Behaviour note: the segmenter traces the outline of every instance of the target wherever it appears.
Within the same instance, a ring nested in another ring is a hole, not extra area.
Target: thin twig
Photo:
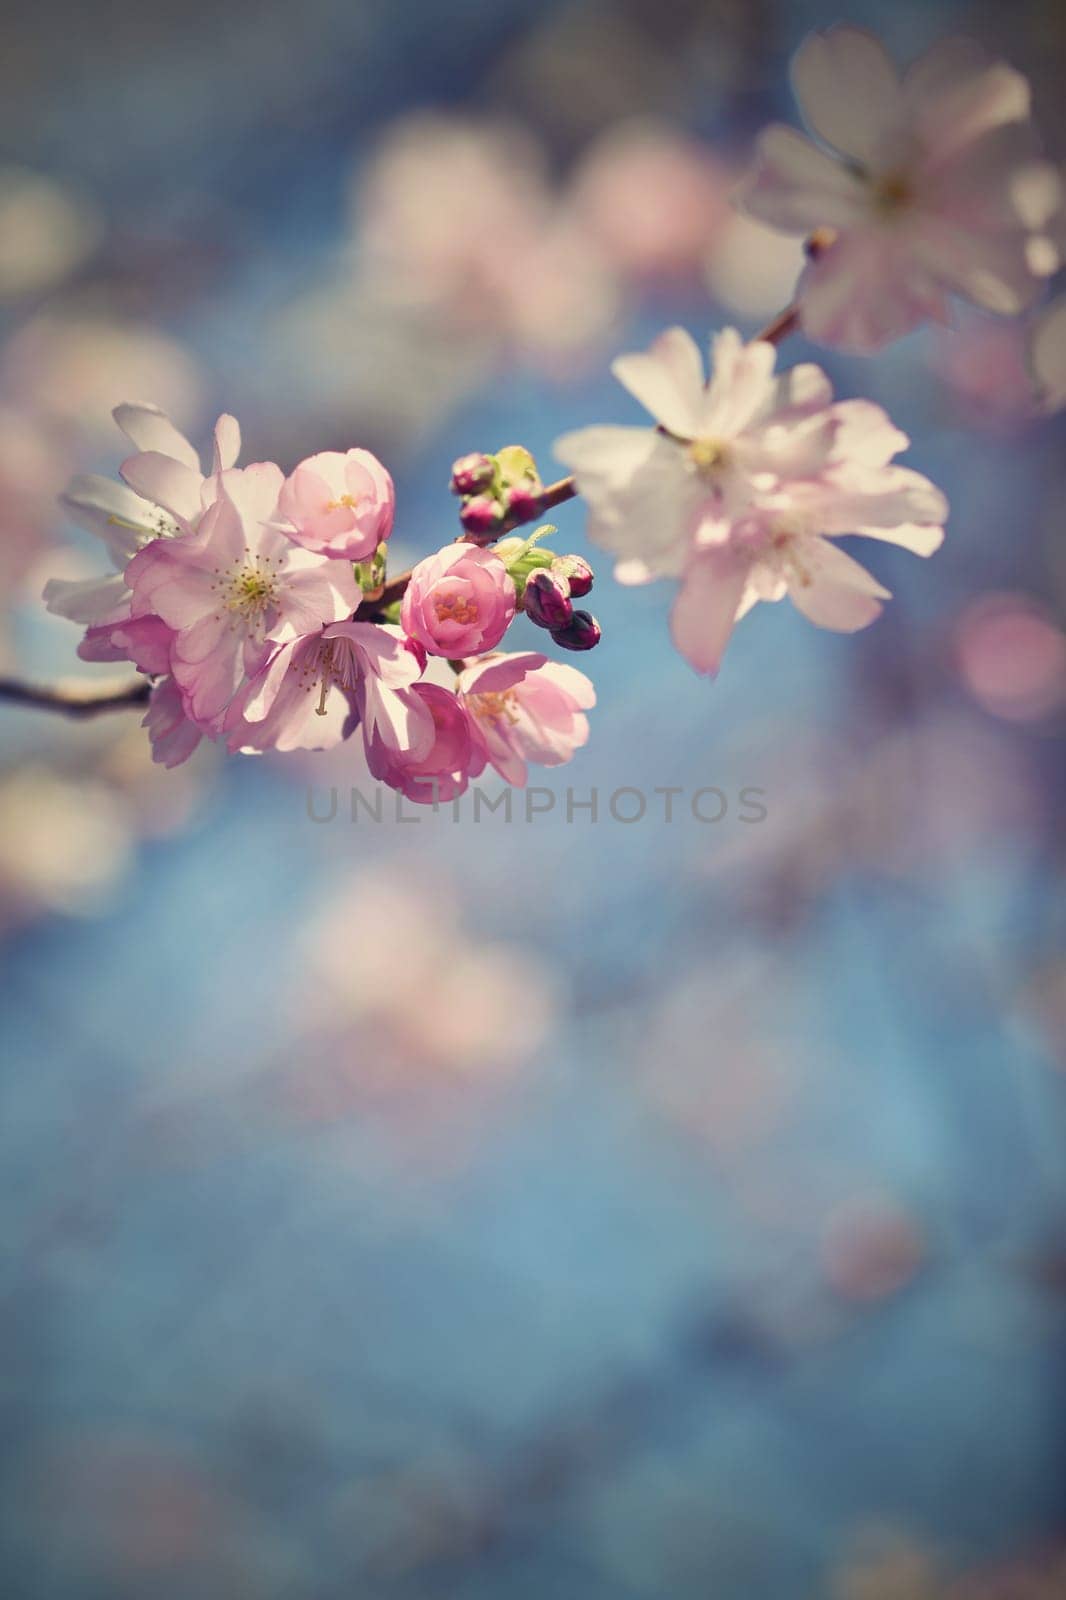
[[[65,680],[53,685],[37,685],[5,677],[0,679],[0,701],[31,707],[56,711],[74,717],[91,717],[104,712],[145,706],[149,698],[152,685],[143,677],[103,683],[87,683],[80,680]]]

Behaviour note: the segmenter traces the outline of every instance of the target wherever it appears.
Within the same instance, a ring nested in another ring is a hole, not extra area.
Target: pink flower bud
[[[401,622],[406,633],[431,653],[454,659],[477,655],[494,647],[502,638],[516,612],[515,584],[498,555],[465,542],[450,545],[416,565],[413,571],[402,601]]]
[[[531,573],[525,584],[524,595],[524,608],[531,621],[538,626],[552,630],[564,628],[570,623],[573,615],[573,607],[569,597],[569,586],[565,578],[543,567]]]
[[[574,651],[583,651],[591,649],[599,643],[601,636],[601,628],[597,621],[589,612],[582,610],[575,610],[568,625],[552,631],[552,637],[557,644],[566,649]]]
[[[491,486],[495,476],[495,465],[491,457],[483,453],[474,452],[459,458],[453,464],[451,478],[451,492],[459,496],[466,497],[477,494]]]
[[[565,578],[569,585],[569,593],[572,598],[581,598],[588,594],[593,586],[594,574],[589,564],[581,557],[574,555],[557,556],[552,562],[550,570]]]
[[[504,513],[503,509],[497,501],[486,495],[479,495],[465,501],[460,512],[460,521],[467,532],[477,534],[494,533],[503,521]]]
[[[507,489],[505,498],[508,515],[521,522],[534,521],[540,514],[540,490],[525,484],[520,484]]]

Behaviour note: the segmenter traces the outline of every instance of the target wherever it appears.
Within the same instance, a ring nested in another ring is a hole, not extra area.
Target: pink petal
[[[850,633],[863,628],[873,622],[883,609],[881,600],[891,596],[862,566],[837,547],[822,539],[806,539],[797,554],[804,573],[804,579],[788,578],[788,594],[794,605],[816,625],[835,631]]]
[[[893,249],[879,230],[866,230],[840,237],[826,252],[804,270],[798,293],[803,330],[810,338],[847,350],[869,354],[929,319],[943,321],[946,315],[943,296],[928,274],[914,267],[902,249]]]
[[[671,634],[677,650],[699,673],[716,675],[735,624],[737,610],[751,567],[749,557],[730,549],[711,548],[694,556],[687,565],[671,615]]]

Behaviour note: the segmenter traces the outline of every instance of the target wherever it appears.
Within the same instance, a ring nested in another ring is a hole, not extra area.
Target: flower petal
[[[241,435],[238,420],[229,414],[223,414],[217,419],[214,432],[214,471],[218,473],[234,467],[239,456],[241,444]]]
[[[834,631],[850,633],[861,629],[873,622],[883,609],[881,600],[891,596],[861,565],[836,546],[823,539],[811,538],[803,541],[798,554],[804,577],[790,577],[788,584],[789,596],[796,608],[817,625]]]
[[[72,479],[58,499],[77,524],[103,540],[117,566],[124,566],[145,540],[157,536],[159,513],[157,508],[144,500],[124,484],[96,474],[80,474]]]
[[[145,404],[122,404],[114,408],[111,415],[138,452],[162,454],[200,473],[199,454],[159,407]]]
[[[827,144],[867,166],[874,163],[883,144],[904,121],[904,103],[896,68],[881,42],[868,31],[845,23],[808,35],[794,58],[791,75],[794,91],[809,128]]]
[[[202,508],[202,476],[198,470],[158,451],[146,451],[128,458],[120,467],[121,476],[138,495],[171,513],[184,527],[189,528],[197,519]]]
[[[673,641],[680,654],[700,673],[714,675],[718,671],[724,651],[732,634],[738,609],[751,567],[749,556],[729,548],[711,547],[694,555],[686,567],[672,611],[670,625]]]
[[[749,215],[787,233],[806,233],[820,226],[846,228],[862,221],[868,212],[868,191],[861,178],[794,129],[776,123],[765,130],[757,142],[752,168],[735,194],[736,205]]]
[[[612,364],[612,373],[669,432],[687,440],[696,436],[703,397],[704,381],[703,365],[698,347],[690,335],[679,326],[663,332],[646,353],[636,353],[618,357]]]
[[[121,573],[80,580],[51,579],[44,585],[43,596],[46,608],[51,613],[81,624],[96,626],[115,621],[128,614],[130,592]]]

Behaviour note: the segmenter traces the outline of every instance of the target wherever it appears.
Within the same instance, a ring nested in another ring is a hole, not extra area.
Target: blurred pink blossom
[[[946,295],[959,294],[988,310],[1012,315],[1032,304],[1042,289],[1042,274],[1055,263],[1029,247],[1036,230],[1045,228],[1060,203],[1058,179],[1041,160],[1041,147],[1030,117],[1030,91],[1025,78],[1003,63],[991,62],[969,40],[940,41],[901,76],[879,40],[861,28],[840,24],[807,38],[793,62],[793,84],[806,121],[820,144],[780,124],[762,134],[753,170],[741,190],[740,203],[754,217],[793,234],[832,229],[832,242],[807,266],[798,294],[803,328],[812,339],[861,351],[874,350],[926,320],[946,321]]]

